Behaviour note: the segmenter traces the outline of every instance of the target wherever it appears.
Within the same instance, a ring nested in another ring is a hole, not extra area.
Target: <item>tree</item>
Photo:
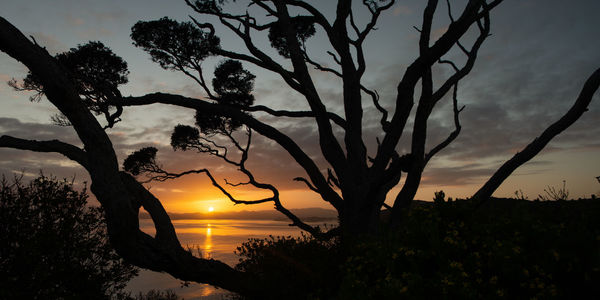
[[[60,153],[82,165],[92,177],[91,188],[105,210],[111,240],[120,254],[129,261],[141,267],[169,273],[179,279],[208,283],[247,295],[259,295],[264,285],[250,274],[234,270],[221,262],[193,257],[181,247],[169,218],[160,202],[131,175],[145,174],[148,180],[169,180],[193,173],[205,174],[232,202],[247,204],[270,202],[295,225],[320,238],[339,236],[346,238],[361,234],[376,232],[380,225],[380,213],[390,190],[399,184],[403,172],[406,178],[391,207],[391,226],[398,226],[402,210],[411,203],[419,186],[423,171],[431,159],[451,143],[461,132],[460,115],[462,110],[457,101],[458,84],[473,68],[480,48],[490,33],[490,12],[503,1],[468,0],[457,16],[448,8],[448,30],[434,41],[432,37],[432,23],[438,9],[445,5],[436,0],[427,1],[419,31],[419,55],[408,67],[397,83],[397,94],[393,111],[380,106],[378,93],[361,82],[366,69],[364,43],[376,27],[379,16],[394,5],[395,1],[362,0],[362,7],[368,11],[370,18],[363,27],[354,20],[356,4],[349,0],[338,0],[333,20],[307,2],[283,0],[272,1],[248,0],[248,5],[264,12],[264,16],[228,13],[224,0],[185,0],[189,7],[201,16],[212,16],[244,42],[246,49],[238,52],[222,48],[213,24],[201,22],[192,16],[191,22],[178,22],[167,18],[151,21],[140,21],[133,27],[131,36],[135,45],[147,52],[163,68],[181,72],[193,79],[205,91],[206,97],[199,99],[164,93],[122,97],[116,88],[120,82],[100,77],[91,90],[108,110],[118,112],[125,107],[159,103],[187,108],[196,111],[196,126],[178,125],[173,132],[171,144],[175,150],[192,150],[215,156],[236,167],[248,180],[242,184],[270,191],[271,197],[255,200],[237,199],[206,169],[189,170],[181,173],[173,173],[163,169],[156,159],[157,148],[140,149],[125,160],[125,171],[120,170],[111,142],[98,121],[89,111],[95,108],[87,100],[87,81],[79,79],[93,68],[80,63],[64,64],[59,57],[53,58],[40,46],[30,41],[3,18],[0,22],[0,49],[28,67],[36,84],[52,104],[56,106],[74,128],[84,145],[83,149],[58,141],[32,141],[6,136],[0,137],[0,146],[27,150]],[[325,231],[307,224],[282,205],[278,191],[273,185],[257,180],[246,165],[254,132],[280,145],[306,173],[305,177],[296,178],[339,212],[339,227]],[[523,150],[505,163],[472,198],[484,202],[514,170],[540,152],[551,139],[575,122],[586,109],[600,83],[600,68],[589,77],[571,109]],[[254,75],[244,69],[242,63],[251,64],[274,73],[305,98],[309,111],[276,110],[267,106],[254,105],[253,87]],[[276,117],[314,120],[325,165],[320,165],[303,150],[302,146],[271,124],[255,116],[256,111]],[[435,106],[451,94],[454,129],[443,142],[426,150],[427,122]],[[325,104],[314,83],[310,68],[337,75],[343,83],[343,116],[332,112]],[[369,153],[363,134],[363,96],[380,112],[380,135],[374,153]],[[311,58],[304,44],[319,28],[327,37],[335,67],[324,65]],[[140,231],[137,216],[141,205],[150,213],[156,228],[156,236],[152,237]],[[202,62],[210,55],[226,59],[216,67],[212,90],[203,75]],[[282,58],[274,59],[251,36],[261,33],[267,35],[271,45]],[[436,65],[448,67],[454,73],[434,85],[432,68]],[[412,133],[409,153],[398,153],[398,143],[405,132]],[[446,59],[444,55],[455,50],[465,55],[463,65]],[[463,43],[468,32],[475,32],[476,36],[468,46]],[[412,129],[406,126],[416,103],[416,111]],[[76,53],[86,46],[71,49],[70,57],[81,57]],[[106,115],[109,128],[115,123],[110,112]],[[238,151],[237,159],[229,154]],[[450,0],[444,4],[450,9]]]
[[[88,197],[85,189],[80,192],[74,189],[72,182],[61,181],[42,175],[26,185],[18,179],[11,183],[3,179],[0,186],[0,297],[7,299],[23,298],[34,299],[69,299],[73,298],[100,299],[121,299],[128,295],[123,289],[129,280],[137,274],[137,269],[123,261],[110,245],[106,231],[106,226],[102,210],[98,207],[87,206]]]

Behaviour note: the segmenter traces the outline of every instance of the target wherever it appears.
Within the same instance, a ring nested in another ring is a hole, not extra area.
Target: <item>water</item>
[[[236,264],[239,258],[234,253],[235,249],[250,238],[264,238],[270,235],[277,236],[297,236],[301,235],[301,230],[296,227],[289,226],[287,222],[267,220],[172,220],[182,246],[194,249],[195,256],[198,249],[203,257],[220,260],[232,266]],[[139,276],[135,278],[128,284],[127,289],[135,294],[153,289],[163,290],[172,289],[181,297],[187,299],[222,299],[228,292],[205,284],[190,283],[188,287],[182,287],[182,282],[165,273],[154,272],[141,269]],[[153,235],[155,232],[151,219],[142,219],[139,224],[144,232]]]

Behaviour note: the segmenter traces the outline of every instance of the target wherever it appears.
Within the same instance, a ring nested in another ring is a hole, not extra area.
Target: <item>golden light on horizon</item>
[[[208,212],[213,212],[214,211],[214,207],[212,206],[211,205],[208,209]]]

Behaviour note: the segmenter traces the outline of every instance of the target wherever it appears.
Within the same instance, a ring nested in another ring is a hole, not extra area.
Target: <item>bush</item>
[[[107,237],[103,214],[100,208],[87,206],[87,198],[86,189],[80,192],[75,190],[72,183],[65,180],[61,181],[42,175],[26,185],[19,180],[10,183],[3,179],[0,185],[0,299],[116,299],[125,298],[129,295],[123,289],[129,280],[138,273],[134,267],[124,263],[110,246]]]
[[[378,238],[365,240],[356,244],[343,266],[344,279],[339,290],[339,299],[491,299],[504,298],[509,299],[600,298],[600,222],[597,217],[600,212],[600,203],[594,200],[546,202],[514,201],[506,199],[474,211],[468,201],[461,201],[439,205],[420,205],[406,212],[404,223],[400,230]]]
[[[404,213],[403,222],[398,229],[375,236],[346,240],[342,243],[323,243],[310,238],[286,238],[252,239],[237,250],[242,257],[237,269],[248,271],[273,284],[274,298],[319,299],[552,299],[560,298],[600,299],[600,217],[600,201],[590,200],[545,202],[508,199],[493,199],[483,206],[474,210],[472,202],[461,200],[451,202],[417,203]]]
[[[249,272],[256,275],[258,279],[269,284],[269,293],[272,299],[304,299],[330,295],[336,291],[339,279],[338,267],[341,262],[340,250],[337,241],[322,242],[305,235],[299,237],[271,237],[264,239],[251,239],[237,248],[236,254],[240,256],[236,269]]]

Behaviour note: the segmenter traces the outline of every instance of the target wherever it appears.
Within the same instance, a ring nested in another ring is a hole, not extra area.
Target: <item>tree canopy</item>
[[[261,295],[261,282],[250,273],[236,270],[220,262],[193,257],[181,247],[169,217],[159,200],[132,176],[146,175],[147,180],[168,180],[191,174],[204,174],[232,202],[242,204],[271,203],[295,225],[321,239],[336,237],[347,238],[362,234],[373,234],[383,227],[397,227],[420,186],[423,172],[432,158],[452,143],[461,132],[460,114],[462,109],[457,96],[459,84],[473,69],[480,50],[491,31],[490,12],[504,1],[500,0],[468,0],[458,8],[451,8],[452,1],[427,0],[421,23],[418,27],[418,55],[393,84],[397,90],[392,109],[382,107],[378,92],[366,86],[364,78],[367,67],[365,43],[377,27],[379,17],[395,4],[395,0],[361,1],[338,0],[334,12],[322,12],[308,2],[280,0],[248,0],[243,3],[257,9],[239,14],[228,12],[228,0],[186,0],[187,5],[196,13],[189,22],[180,22],[167,17],[152,21],[140,21],[132,27],[132,41],[164,69],[181,72],[196,82],[206,96],[196,98],[158,92],[140,96],[121,97],[116,86],[125,81],[126,66],[100,44],[92,43],[72,49],[70,53],[53,57],[4,19],[0,19],[0,49],[29,68],[36,84],[13,85],[19,88],[40,90],[74,128],[84,146],[80,148],[57,140],[35,141],[7,136],[0,137],[0,146],[35,151],[60,153],[82,165],[92,177],[91,188],[105,210],[111,240],[120,254],[133,264],[156,271],[165,271],[180,279],[208,283],[247,295]],[[174,150],[191,150],[216,157],[237,169],[247,180],[238,184],[222,183],[205,168],[175,173],[164,169],[158,161],[156,148],[143,148],[126,159],[122,171],[106,129],[114,126],[124,108],[156,103],[188,108],[195,113],[195,124],[175,126],[171,141]],[[261,135],[289,154],[306,175],[295,178],[339,212],[339,227],[327,230],[305,223],[283,205],[277,187],[256,177],[247,165],[254,133]],[[574,123],[586,110],[600,84],[599,68],[588,78],[571,108],[520,152],[506,162],[471,198],[475,204],[485,202],[510,174],[541,151],[553,138]],[[254,105],[255,96],[252,92],[255,76],[243,68],[247,63],[271,72],[304,98],[309,110],[279,110],[262,105]],[[298,140],[285,134],[272,119],[291,118],[307,120],[314,124],[319,142],[320,157],[309,156]],[[427,147],[428,123],[436,106],[444,102],[450,103],[452,108],[451,127],[446,138],[432,147]],[[329,99],[316,88],[314,70],[338,76],[342,83],[342,95],[336,99]],[[325,64],[311,57],[305,42],[319,30],[328,42],[331,63]],[[379,112],[378,139],[371,141],[364,137],[364,109],[369,104]],[[228,185],[246,185],[269,192],[269,196],[259,199],[238,199],[228,192]],[[217,22],[242,42],[245,49],[225,49],[214,27]],[[140,231],[137,217],[141,206],[151,215],[157,230],[154,238]],[[205,80],[203,62],[209,56],[225,59],[215,68],[213,81]],[[447,17],[447,30],[438,37],[431,32],[434,17],[441,14]],[[361,8],[369,16],[364,24],[355,22],[355,12]],[[99,54],[95,61],[79,57],[87,48]],[[433,68],[442,66],[451,71],[440,78],[434,75]],[[108,125],[103,126],[91,112],[102,111]],[[460,63],[446,58],[451,51],[463,55]],[[399,150],[402,136],[409,136],[408,150]],[[390,221],[383,224],[381,214],[385,207],[391,214]],[[332,101],[343,109],[340,114],[326,104]],[[269,45],[259,42],[261,34],[269,39]],[[86,67],[86,71],[77,71],[87,63],[99,64]],[[75,64],[61,57],[74,57]],[[258,112],[275,118],[261,118]],[[273,58],[272,49],[281,56]],[[100,72],[91,77],[88,71]],[[393,205],[384,204],[389,198]],[[111,76],[103,75],[106,69]]]

